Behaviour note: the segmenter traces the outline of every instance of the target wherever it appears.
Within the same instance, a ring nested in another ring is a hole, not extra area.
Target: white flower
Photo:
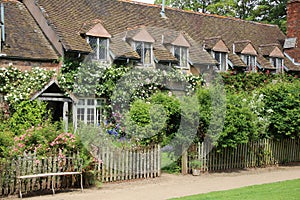
[[[269,109],[265,112],[270,113],[272,113],[275,112],[271,109]]]

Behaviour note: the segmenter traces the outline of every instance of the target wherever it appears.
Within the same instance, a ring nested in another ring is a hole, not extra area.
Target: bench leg
[[[51,181],[52,183],[52,188],[53,196],[55,194],[54,185],[53,176]]]
[[[80,174],[81,178],[81,190],[83,193],[83,180],[82,173]]]
[[[22,200],[22,192],[21,189],[22,191],[21,183],[22,185],[22,181],[20,179],[19,182],[19,195]]]

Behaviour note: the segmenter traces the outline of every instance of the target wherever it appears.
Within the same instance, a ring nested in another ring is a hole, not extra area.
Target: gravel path
[[[293,166],[291,167],[282,167],[274,168],[256,169],[244,170],[227,173],[218,173],[206,174],[199,176],[162,174],[161,177],[153,179],[145,179],[119,183],[109,183],[105,184],[99,189],[84,189],[83,193],[77,190],[67,193],[59,193],[53,196],[49,195],[28,198],[24,198],[29,200],[81,200],[85,199],[90,200],[138,200],[142,199],[145,200],[160,200],[208,192],[215,191],[225,190],[247,186],[275,182],[300,178],[300,166]]]

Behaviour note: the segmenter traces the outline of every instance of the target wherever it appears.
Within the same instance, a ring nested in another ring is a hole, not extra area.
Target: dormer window
[[[94,20],[84,25],[83,26],[83,30],[87,30],[89,31],[85,32],[85,31],[82,33],[86,35],[84,36],[87,36],[87,41],[92,49],[93,51],[90,55],[90,56],[92,60],[103,61],[108,61],[109,59],[109,38],[111,38],[111,36],[99,21],[100,20]],[[92,24],[92,26],[89,25]]]
[[[183,32],[182,34],[181,32],[175,39],[175,40],[171,42],[172,47],[171,51],[174,56],[178,61],[179,65],[178,67],[181,68],[187,69],[188,67],[188,50],[191,45],[189,43],[184,36]]]
[[[207,51],[211,53],[212,57],[219,63],[218,70],[219,71],[226,71],[227,69],[227,59],[229,51],[229,50],[225,43],[220,36],[216,37],[206,38],[204,40],[204,47]]]
[[[283,72],[283,64],[284,55],[280,48],[279,49],[279,45],[275,43],[272,44],[267,44],[259,46],[260,52],[261,55],[268,60],[269,60],[269,64],[271,64],[271,68],[275,69],[277,74]],[[288,45],[287,43],[286,45]]]
[[[226,71],[227,69],[227,53],[223,52],[213,52],[213,56],[215,59],[216,60],[217,60],[219,64],[218,69],[220,71]]]
[[[280,73],[283,72],[283,59],[281,58],[272,57],[271,56],[270,61],[273,67],[274,66],[276,69],[276,73]]]
[[[133,32],[129,32],[128,35],[134,34],[133,36],[128,37],[128,40],[132,47],[140,57],[140,61],[143,66],[152,66],[153,62],[153,45],[152,45],[155,41],[151,35],[149,34],[145,28],[141,28],[143,29],[133,30]]]
[[[151,43],[143,42],[135,42],[135,51],[138,53],[141,58],[141,60],[140,60],[142,64],[148,66],[146,65],[151,65],[152,63],[152,45]]]
[[[242,55],[242,59],[247,66],[246,72],[247,71],[257,72],[256,71],[256,56],[252,55]]]
[[[246,40],[244,41],[239,41],[234,43],[233,46],[233,52],[236,54],[240,55],[240,57],[247,66],[246,69],[246,71],[250,71],[255,72],[257,71],[256,64],[256,57],[258,54],[256,50],[252,44],[251,45],[251,41]]]
[[[91,56],[93,60],[107,61],[108,59],[108,50],[109,40],[106,38],[102,38],[90,36],[88,37],[88,41],[90,45],[93,50],[93,54],[92,52]]]
[[[173,46],[173,55],[176,57],[179,62],[179,67],[182,68],[187,68],[188,66],[188,48],[186,47],[177,46]]]

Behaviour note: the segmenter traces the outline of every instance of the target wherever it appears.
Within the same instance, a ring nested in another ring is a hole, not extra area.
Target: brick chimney
[[[290,0],[288,1],[287,10],[287,37],[290,38],[297,38],[297,41],[300,41],[300,0]]]

